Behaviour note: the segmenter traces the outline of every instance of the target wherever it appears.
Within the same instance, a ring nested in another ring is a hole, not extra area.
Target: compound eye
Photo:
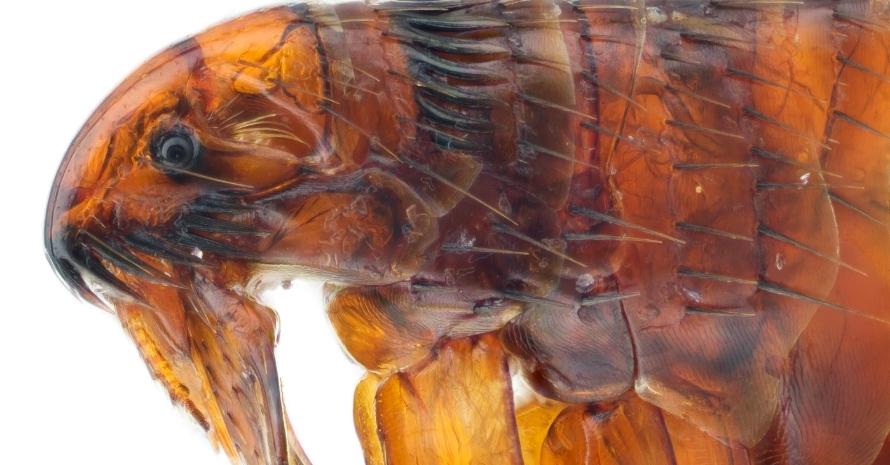
[[[152,156],[154,161],[164,167],[176,169],[188,169],[196,165],[201,153],[201,145],[191,131],[184,127],[179,126],[170,129],[156,136],[151,146]]]

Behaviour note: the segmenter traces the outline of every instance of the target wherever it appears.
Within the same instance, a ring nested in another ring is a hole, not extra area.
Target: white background
[[[161,387],[152,381],[135,348],[113,316],[77,301],[53,274],[43,253],[42,234],[45,206],[55,171],[71,139],[101,100],[133,69],[160,49],[213,24],[269,3],[255,0],[47,1],[18,0],[5,3],[0,11],[0,189],[0,368],[0,463],[15,465],[66,463],[98,465],[226,464],[228,459],[211,448],[202,431],[172,403]],[[362,372],[344,356],[324,316],[318,284],[306,283],[286,292],[277,292],[267,300],[282,316],[282,341],[278,351],[286,399],[297,432],[315,465],[357,465],[363,462],[351,420],[351,393]]]

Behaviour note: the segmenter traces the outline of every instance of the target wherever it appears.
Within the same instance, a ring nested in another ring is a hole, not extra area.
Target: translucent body
[[[111,95],[75,140],[57,177],[47,217],[47,249],[59,273],[81,296],[116,310],[155,375],[234,459],[250,464],[308,463],[287,425],[274,362],[276,315],[254,298],[265,284],[308,275],[327,279],[328,314],[346,350],[370,372],[355,392],[356,427],[370,464],[845,464],[888,464],[884,447],[890,422],[890,246],[890,91],[886,74],[890,33],[880,3],[766,2],[574,4],[537,0],[288,6],[255,13],[195,36],[154,58]],[[515,406],[512,374],[521,372],[540,397]],[[306,382],[323,382],[323,374],[307,374]],[[185,153],[164,152],[174,140]]]

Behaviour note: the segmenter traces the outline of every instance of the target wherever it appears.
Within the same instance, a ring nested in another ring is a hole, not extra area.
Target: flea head
[[[93,114],[72,143],[57,174],[48,207],[45,237],[47,253],[56,270],[77,293],[94,302],[112,294],[119,296],[138,294],[144,283],[170,281],[173,262],[188,263],[201,259],[202,252],[245,256],[236,243],[255,244],[264,236],[258,229],[274,220],[244,207],[245,199],[270,193],[300,182],[306,175],[332,173],[342,168],[342,162],[323,139],[324,119],[319,96],[325,91],[314,30],[306,27],[299,10],[283,7],[251,14],[215,27],[180,43],[155,56],[124,81]],[[226,233],[244,233],[238,238],[213,236]],[[217,214],[229,214],[225,222]]]

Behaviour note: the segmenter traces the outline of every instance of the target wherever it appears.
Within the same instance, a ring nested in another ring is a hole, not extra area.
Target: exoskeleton
[[[155,56],[116,89],[77,135],[58,173],[47,213],[46,248],[55,269],[78,295],[114,311],[139,348],[152,373],[235,461],[252,465],[309,464],[286,420],[275,362],[276,315],[256,297],[268,285],[307,276],[326,280],[327,313],[345,348],[368,372],[355,394],[356,428],[370,465],[744,464],[863,465],[890,463],[885,443],[890,423],[890,28],[884,1],[715,0],[711,1],[397,0],[385,3],[297,4],[259,11],[211,28]],[[513,386],[520,373],[537,395],[514,399]]]

